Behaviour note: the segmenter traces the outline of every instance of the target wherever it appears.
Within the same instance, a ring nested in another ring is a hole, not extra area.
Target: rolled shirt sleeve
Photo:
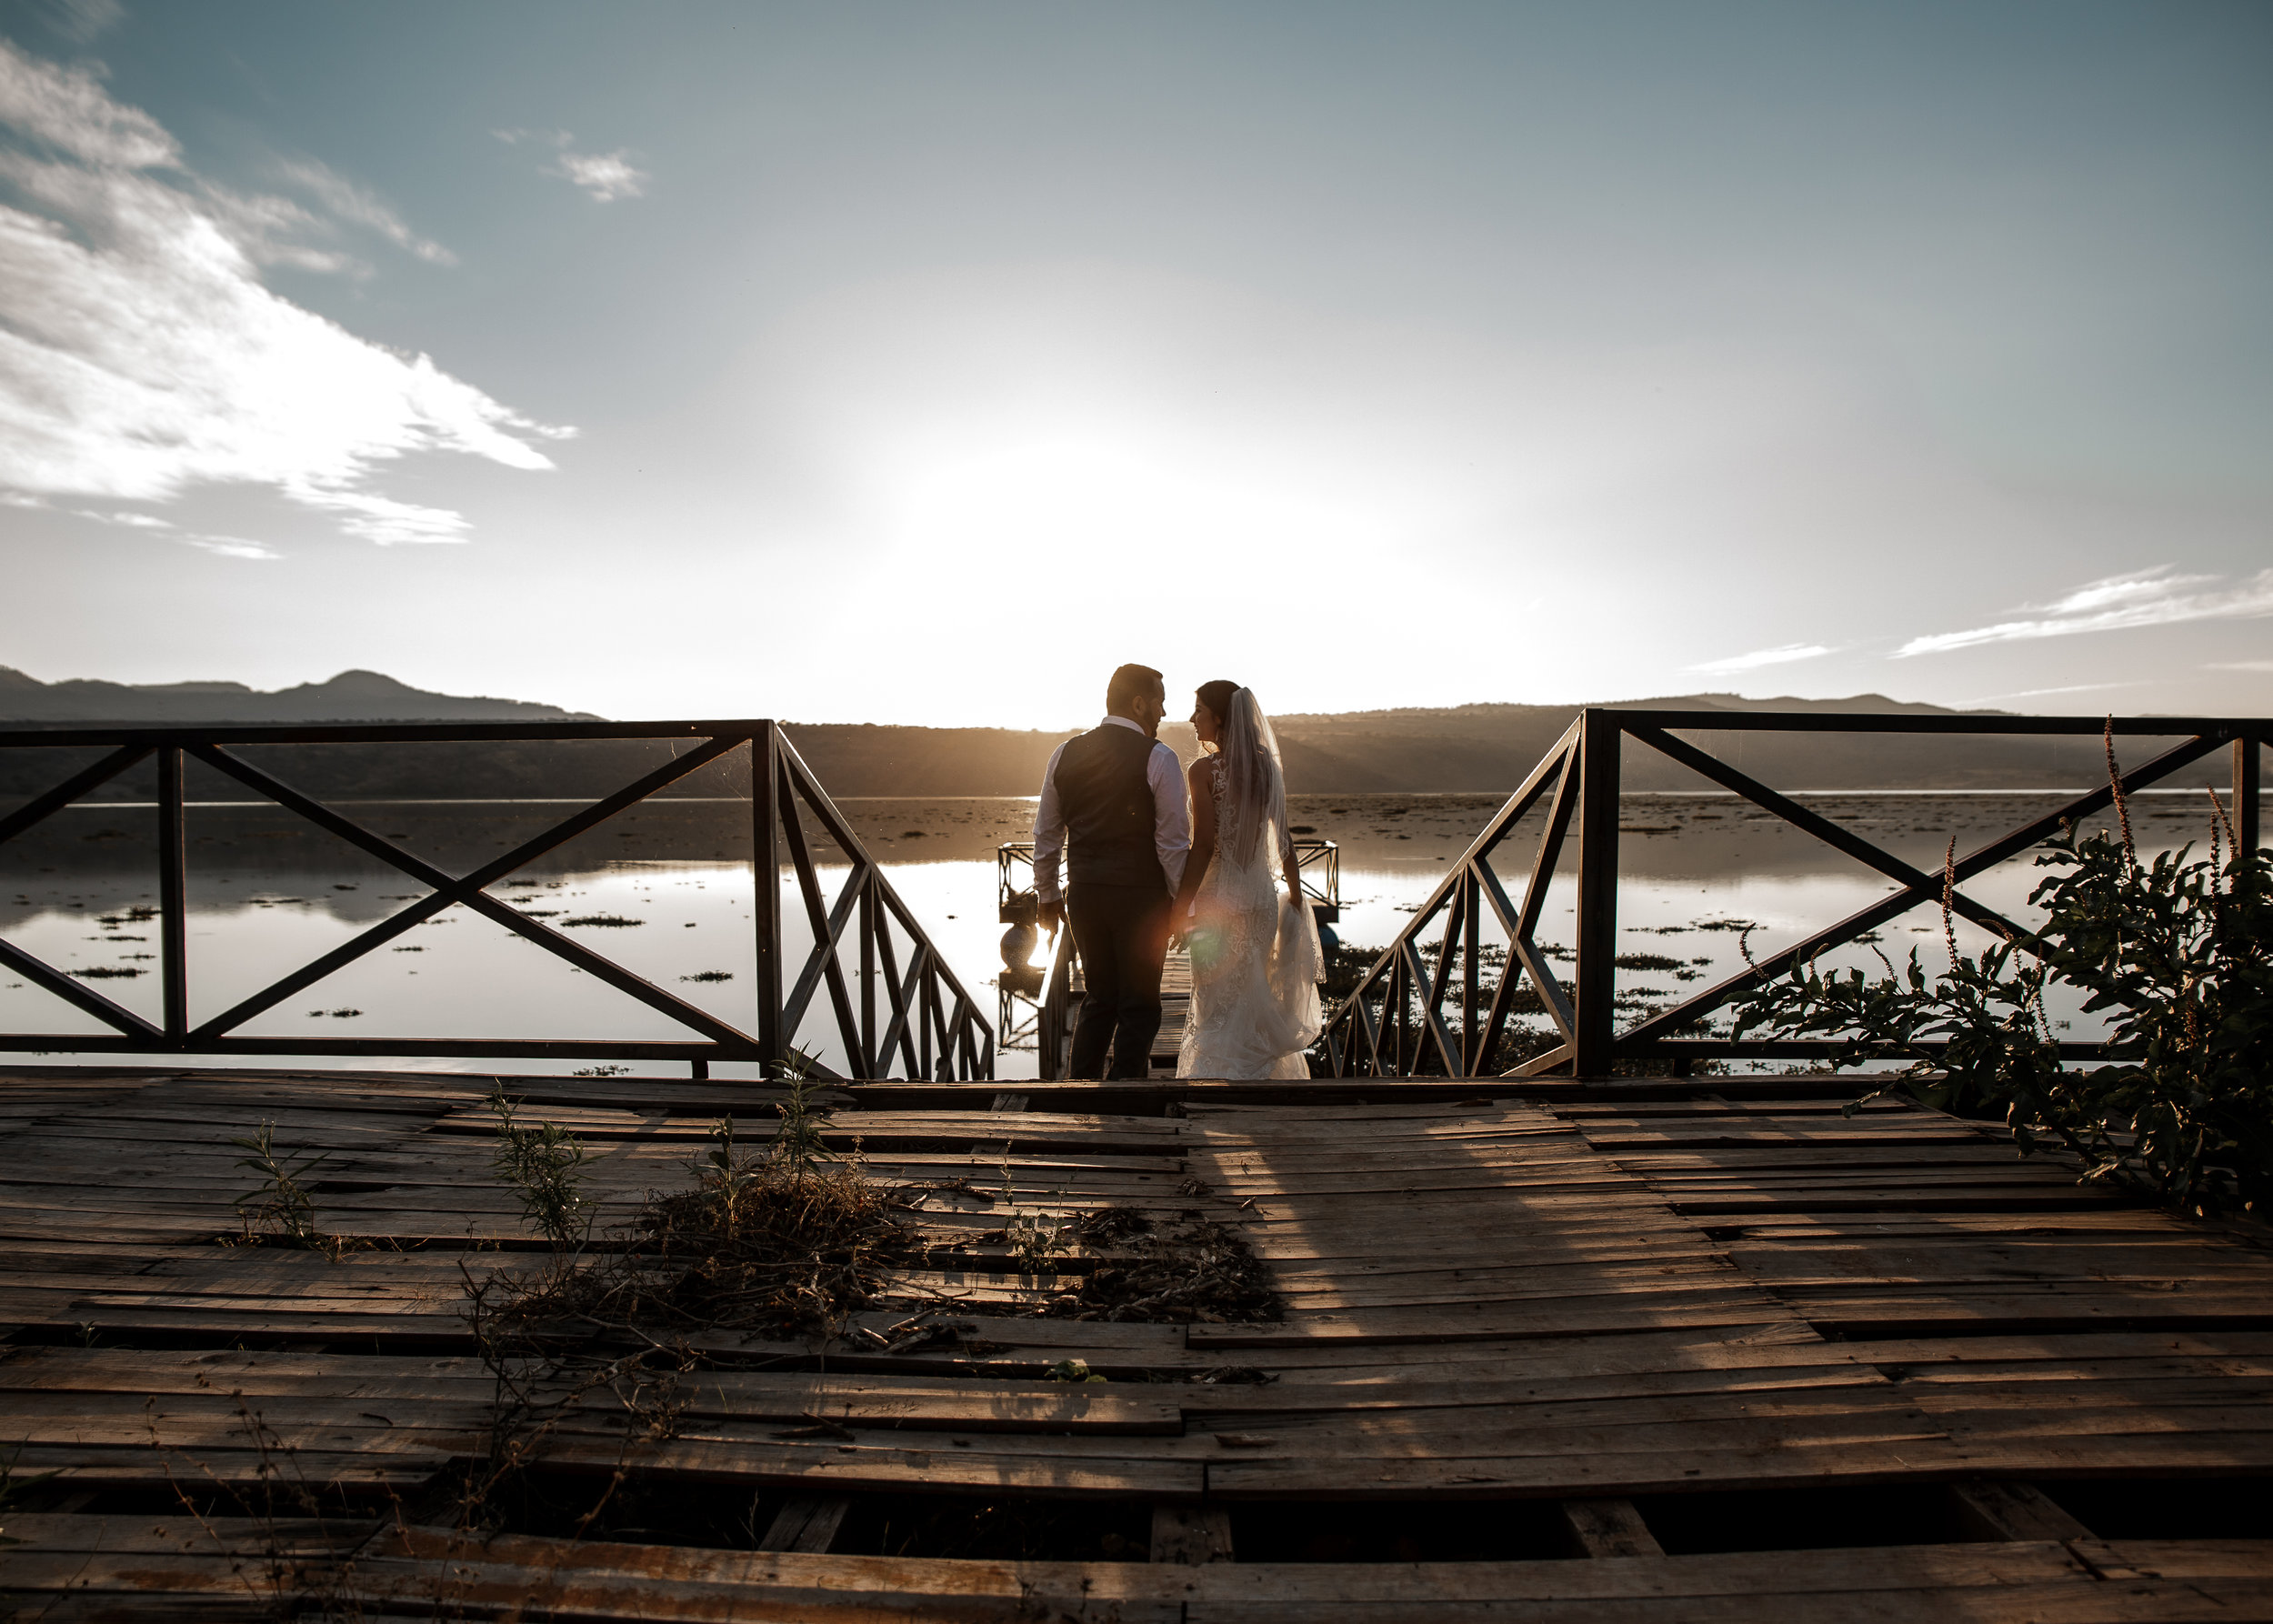
[[[1061,745],[1049,757],[1033,828],[1033,870],[1037,901],[1047,904],[1059,901],[1061,864],[1066,838],[1066,825],[1056,786],[1056,773],[1065,747]]]
[[[1156,848],[1169,895],[1174,896],[1180,887],[1190,848],[1189,812],[1182,767],[1173,749],[1157,741],[1147,763],[1147,780],[1154,795]]]

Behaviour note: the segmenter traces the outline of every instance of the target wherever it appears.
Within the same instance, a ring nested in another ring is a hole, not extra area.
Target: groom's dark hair
[[[1147,697],[1157,687],[1166,690],[1163,674],[1150,667],[1135,664],[1125,664],[1116,669],[1109,679],[1106,694],[1106,709],[1108,714],[1121,714],[1136,700]]]

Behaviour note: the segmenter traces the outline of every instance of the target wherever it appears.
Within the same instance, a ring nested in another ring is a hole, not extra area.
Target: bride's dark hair
[[[1214,680],[1201,685],[1196,691],[1196,697],[1217,719],[1219,725],[1227,721],[1230,715],[1232,698],[1239,689],[1240,685],[1226,680]]]

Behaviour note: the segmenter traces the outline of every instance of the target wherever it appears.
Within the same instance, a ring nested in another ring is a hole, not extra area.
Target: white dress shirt
[[[1190,845],[1189,815],[1181,765],[1171,747],[1156,740],[1147,763],[1147,780],[1155,801],[1155,842],[1167,891],[1173,896],[1179,887]],[[1060,899],[1060,868],[1066,840],[1066,826],[1056,787],[1056,776],[1064,744],[1049,757],[1033,831],[1033,864],[1037,900],[1048,904]],[[1141,734],[1145,731],[1130,719],[1107,715],[1100,725],[1118,726]]]

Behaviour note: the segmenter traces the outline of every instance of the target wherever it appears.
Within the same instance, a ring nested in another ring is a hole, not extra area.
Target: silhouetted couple
[[[1171,938],[1180,933],[1192,963],[1193,1003],[1177,1057],[1177,1076],[1243,1079],[1307,1077],[1305,1052],[1319,1032],[1322,957],[1314,917],[1303,898],[1286,814],[1283,767],[1270,725],[1248,689],[1220,680],[1199,687],[1191,718],[1203,749],[1187,774],[1156,733],[1167,709],[1164,678],[1156,669],[1126,664],[1112,674],[1101,724],[1057,748],[1046,768],[1034,831],[1036,887],[1043,924],[1054,936],[1062,920],[1070,926],[1086,983],[1066,1074],[1074,1078],[1145,1078],[1161,1021],[1160,981]],[[1061,899],[1061,857],[1068,883]]]

